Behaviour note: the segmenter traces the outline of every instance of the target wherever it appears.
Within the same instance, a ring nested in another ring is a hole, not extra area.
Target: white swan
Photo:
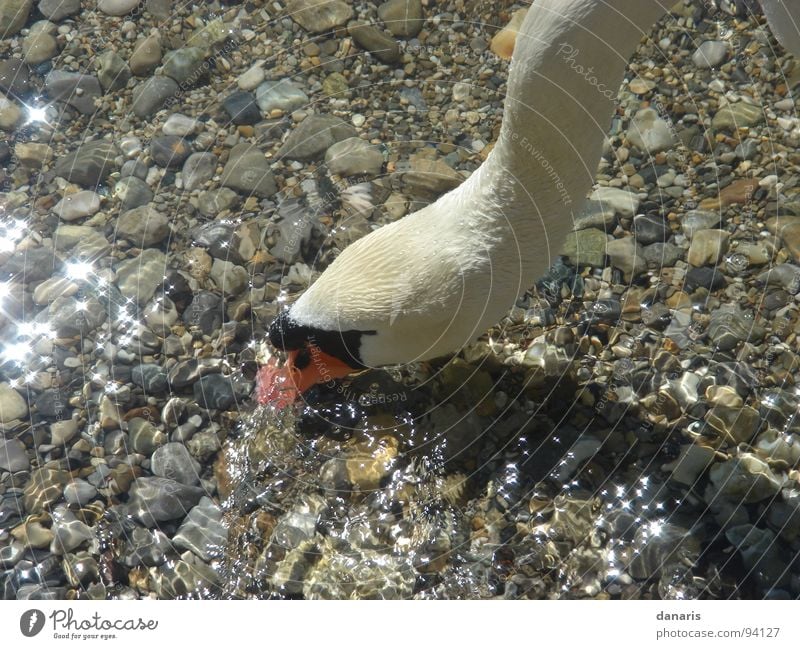
[[[469,344],[500,318],[514,302],[550,266],[592,184],[605,135],[616,107],[615,98],[628,62],[638,43],[674,0],[537,0],[529,11],[518,34],[510,72],[502,126],[497,143],[484,164],[460,186],[424,208],[351,244],[270,328],[270,341],[277,347],[289,351],[287,365],[299,390],[361,369],[435,358]],[[764,0],[770,21],[786,21],[800,12],[778,0]],[[797,33],[784,24],[776,31],[787,45],[797,44]]]

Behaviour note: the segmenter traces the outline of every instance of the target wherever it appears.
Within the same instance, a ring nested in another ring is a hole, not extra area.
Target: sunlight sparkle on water
[[[48,106],[34,106],[25,104],[25,107],[27,115],[25,124],[28,124],[38,122],[49,124],[47,117]]]
[[[77,261],[73,262],[66,263],[66,277],[73,280],[81,280],[86,279],[92,274],[92,265],[90,262],[82,261]]]
[[[30,344],[26,342],[19,342],[17,343],[12,343],[4,346],[2,353],[3,360],[22,364],[28,357],[31,352]]]

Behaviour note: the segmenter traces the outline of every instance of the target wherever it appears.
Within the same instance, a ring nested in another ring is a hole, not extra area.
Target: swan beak
[[[299,393],[303,393],[316,384],[333,382],[335,379],[342,378],[359,370],[351,367],[339,359],[327,354],[315,345],[309,344],[306,351],[310,356],[310,362],[302,369],[297,367],[295,363],[300,350],[288,351],[286,364],[293,383]]]

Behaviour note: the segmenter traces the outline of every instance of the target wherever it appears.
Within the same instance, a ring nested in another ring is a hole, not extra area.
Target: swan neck
[[[521,200],[535,200],[540,209],[570,211],[581,206],[594,178],[604,139],[615,111],[617,94],[630,56],[665,10],[657,0],[538,0],[531,6],[518,34],[510,72],[501,133],[484,173],[495,178],[511,178],[526,191],[516,193]]]

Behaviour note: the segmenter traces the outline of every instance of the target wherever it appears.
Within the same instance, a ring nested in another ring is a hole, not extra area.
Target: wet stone
[[[155,450],[166,442],[167,438],[164,432],[156,428],[154,424],[150,421],[141,417],[134,417],[128,423],[129,437],[133,448],[135,452],[148,456],[152,455]]]
[[[33,0],[3,0],[0,3],[0,39],[8,38],[18,33],[25,25],[33,5]]]
[[[335,27],[344,25],[353,15],[353,9],[349,4],[339,0],[332,0],[324,2],[317,0],[290,0],[287,4],[287,10],[292,19],[310,33],[320,33],[329,31]]]
[[[171,479],[186,485],[195,485],[199,483],[200,464],[192,458],[187,449],[182,443],[170,442],[156,449],[151,457],[151,469],[154,475]]]
[[[718,290],[726,285],[724,274],[715,268],[707,267],[701,267],[699,268],[689,268],[684,279],[684,290],[690,293],[699,288],[704,288],[710,291]]]
[[[277,192],[277,186],[269,164],[261,151],[254,145],[244,143],[236,145],[231,151],[229,158],[223,170],[221,180],[222,185],[247,195],[252,194],[262,197],[269,197]]]
[[[204,67],[205,53],[203,49],[199,47],[185,47],[173,51],[167,52],[164,57],[164,65],[162,69],[163,74],[172,79],[183,87],[195,84],[201,79],[204,73]]]
[[[38,513],[49,507],[62,497],[64,486],[72,479],[68,471],[46,468],[42,468],[32,471],[30,480],[24,490],[24,496],[23,500],[26,511],[30,513]]]
[[[674,266],[683,256],[683,250],[672,243],[667,242],[665,243],[654,243],[643,247],[642,254],[644,260],[650,269],[659,269]]]
[[[227,96],[222,103],[223,107],[229,116],[233,124],[240,125],[250,125],[255,124],[262,119],[261,113],[255,97],[252,93],[244,91],[237,91]]]
[[[358,45],[370,52],[379,60],[385,63],[393,63],[399,60],[401,54],[399,43],[390,35],[377,28],[374,24],[358,21],[353,21],[348,24],[348,33]]]
[[[274,110],[280,110],[288,113],[301,108],[309,102],[308,96],[296,85],[288,79],[283,79],[276,81],[266,81],[256,88],[256,101],[261,111],[267,114]]]
[[[133,367],[131,373],[131,380],[134,384],[143,388],[146,394],[152,394],[156,395],[165,393],[168,388],[167,372],[159,364],[141,364]]]
[[[111,92],[125,88],[131,76],[131,71],[127,63],[120,57],[118,53],[112,50],[107,50],[98,55],[96,60],[97,76],[101,87],[107,92]]]
[[[142,119],[150,117],[163,107],[172,98],[177,97],[179,90],[178,82],[167,76],[160,76],[156,75],[147,79],[136,86],[133,91],[133,98],[132,107],[136,116]]]
[[[50,98],[56,101],[61,101],[73,107],[84,115],[93,115],[96,111],[95,100],[101,97],[103,93],[97,76],[80,73],[57,70],[52,70],[45,78],[45,89]]]
[[[365,174],[374,175],[378,174],[383,166],[384,160],[381,150],[376,146],[372,145],[358,137],[343,140],[331,146],[325,154],[325,162],[332,173],[342,176],[349,176]]]
[[[222,510],[209,498],[204,496],[200,501],[190,512],[173,538],[173,542],[177,548],[190,551],[205,561],[209,561],[220,556],[226,545],[228,538],[228,530],[222,522]]]
[[[52,529],[54,537],[51,543],[50,549],[54,554],[61,555],[72,551],[95,538],[94,532],[87,524],[77,519],[73,513],[63,505],[54,510],[52,517],[53,522]]]
[[[224,187],[201,192],[198,197],[198,211],[203,215],[211,218],[216,217],[223,211],[232,209],[240,200],[239,195],[231,189]]]
[[[65,486],[64,491],[64,498],[68,505],[83,507],[93,500],[98,494],[97,490],[94,486],[82,479],[76,478]]]
[[[608,241],[607,235],[602,231],[594,229],[587,229],[568,234],[561,253],[568,257],[577,266],[595,266],[600,267],[604,266],[606,257],[606,248]]]
[[[663,218],[657,216],[643,215],[638,215],[634,218],[633,225],[634,235],[637,242],[644,246],[654,243],[667,241],[671,235],[671,231]]]
[[[23,97],[27,95],[30,89],[30,77],[29,68],[19,58],[9,58],[0,60],[0,90],[11,93],[16,96]]]
[[[171,168],[179,168],[192,153],[192,148],[188,141],[178,136],[161,136],[153,139],[150,148],[150,154],[153,162],[162,167]]]
[[[39,10],[45,18],[53,22],[59,22],[65,18],[79,12],[81,8],[80,0],[40,0],[38,7]]]
[[[230,377],[219,374],[215,374],[201,377],[194,385],[194,398],[203,408],[210,409],[223,410],[227,409],[235,403],[235,397]]]
[[[728,53],[728,44],[723,41],[707,40],[700,44],[692,56],[692,61],[696,67],[703,69],[714,68],[724,61]]]
[[[345,139],[357,136],[355,128],[336,117],[328,115],[310,115],[291,131],[276,155],[293,160],[308,161],[318,158],[332,145]]]
[[[146,304],[153,296],[157,288],[163,283],[167,260],[165,255],[161,251],[151,248],[142,251],[137,257],[123,261],[117,267],[117,286],[121,294],[126,297],[131,298],[140,305]]]
[[[123,238],[127,239],[136,246],[147,247],[159,243],[170,234],[169,220],[151,205],[145,205],[127,211],[120,215],[117,224],[116,235]]]
[[[669,124],[659,116],[658,112],[650,107],[638,111],[632,120],[627,131],[627,136],[631,143],[642,151],[652,154],[671,148],[675,143],[675,138]]]
[[[150,530],[136,526],[126,538],[126,546],[122,560],[125,565],[131,567],[142,565],[149,567],[158,566],[164,563],[168,554],[172,552],[172,545],[164,533],[159,530]]]
[[[133,210],[137,208],[145,206],[153,200],[154,194],[148,185],[142,180],[135,176],[128,176],[120,179],[114,187],[113,195],[121,201],[121,209],[126,210]]]
[[[0,470],[8,471],[13,473],[30,470],[31,463],[26,451],[25,445],[18,439],[0,439]]]
[[[115,158],[119,153],[114,143],[102,140],[87,143],[80,146],[74,151],[58,159],[54,168],[55,175],[59,176],[88,188],[94,188],[105,181],[109,174],[116,169]]]
[[[400,38],[414,38],[423,27],[424,17],[421,0],[389,0],[378,7],[378,15],[391,33]]]
[[[24,418],[28,413],[28,407],[24,398],[14,389],[8,383],[4,382],[0,384],[0,425]]]
[[[183,320],[186,325],[199,327],[202,332],[210,335],[216,331],[226,319],[225,305],[221,297],[208,291],[201,291],[195,294],[190,304],[185,310],[183,314]]]
[[[183,188],[187,191],[191,191],[200,187],[207,181],[212,178],[216,170],[218,159],[213,153],[201,152],[190,154],[186,160],[182,169],[182,174]]]
[[[158,522],[184,517],[193,506],[197,503],[204,493],[202,488],[182,484],[168,478],[156,477],[141,477],[133,482],[129,492],[128,512],[148,527],[152,527]]]

